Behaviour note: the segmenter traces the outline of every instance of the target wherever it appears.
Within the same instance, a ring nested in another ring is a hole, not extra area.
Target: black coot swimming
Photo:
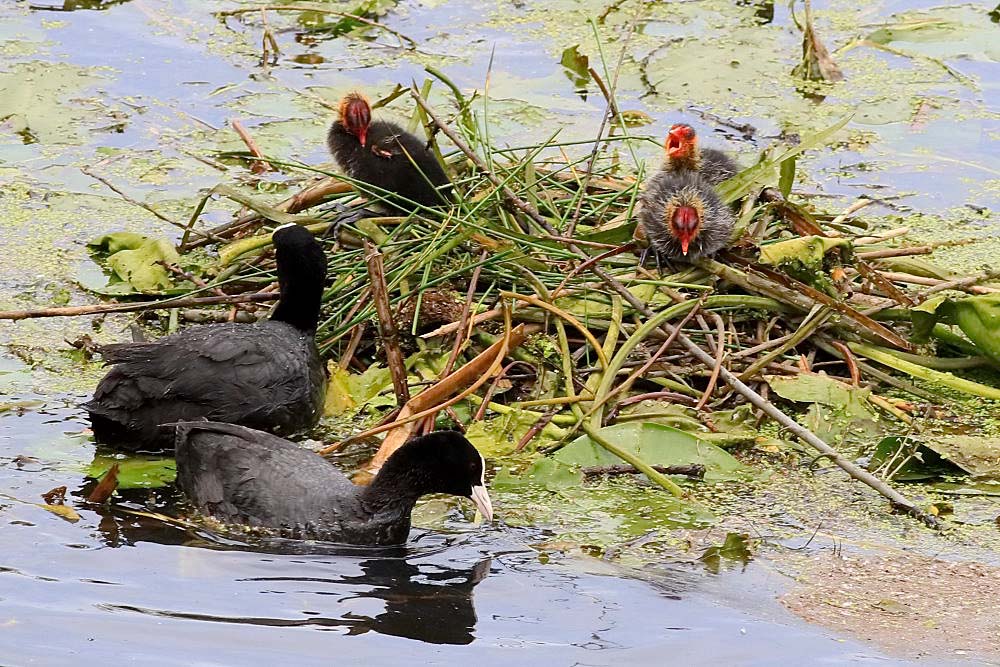
[[[640,225],[652,248],[663,258],[673,260],[691,260],[710,255],[727,246],[736,221],[730,209],[724,205],[711,185],[696,172],[675,172],[660,170],[649,179],[640,197],[642,205],[639,215]]]
[[[307,230],[295,224],[279,227],[273,234],[280,289],[280,301],[269,320],[251,324],[226,323],[197,326],[152,342],[108,345],[101,349],[102,357],[113,367],[100,382],[91,401],[85,403],[97,441],[130,451],[159,451],[173,449],[173,433],[159,425],[184,420],[206,419],[241,424],[286,435],[314,426],[320,416],[325,394],[326,374],[314,340],[326,271],[324,250]]]
[[[385,196],[387,205],[393,212],[405,214],[420,206],[431,207],[447,203],[451,186],[450,181],[434,155],[424,142],[394,123],[382,120],[372,120],[369,101],[362,95],[353,91],[343,98],[339,106],[339,116],[329,129],[327,140],[329,149],[341,170],[355,180],[372,185],[374,193]]]
[[[440,431],[412,438],[391,455],[369,486],[354,485],[331,463],[315,453],[274,435],[234,425],[212,422],[186,422],[175,425],[177,484],[199,510],[226,523],[271,529],[284,536],[362,545],[397,545],[406,542],[411,523],[411,512],[418,498],[428,493],[444,493],[471,498],[487,522],[492,521],[492,505],[484,483],[484,459],[465,437],[456,431]]]
[[[740,169],[738,164],[727,154],[717,149],[700,149],[695,129],[686,124],[673,124],[670,129],[665,143],[667,162],[664,166],[665,170],[675,172],[693,171],[699,173],[710,185],[715,186],[735,175]]]

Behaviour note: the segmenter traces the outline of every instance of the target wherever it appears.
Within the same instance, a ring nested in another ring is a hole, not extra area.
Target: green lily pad
[[[493,481],[492,486],[497,487],[515,487],[527,484],[536,484],[550,491],[557,492],[571,488],[580,487],[584,476],[576,467],[556,460],[551,457],[540,457],[520,475],[515,476],[504,470],[498,473]]]
[[[97,455],[86,471],[87,477],[97,479],[106,473],[115,462],[119,465],[118,482],[118,488],[122,489],[141,488],[156,488],[165,486],[173,482],[176,476],[176,464],[174,458],[134,455],[123,458],[119,455]]]
[[[866,36],[867,41],[938,59],[964,58],[992,62],[1000,61],[1000,42],[997,38],[996,27],[989,25],[984,8],[951,6],[924,12],[904,14],[893,23],[889,23]]]
[[[601,428],[599,433],[613,444],[636,455],[647,464],[668,466],[672,465],[699,464],[706,466],[705,481],[718,481],[738,478],[747,472],[746,467],[721,448],[707,443],[684,431],[651,422],[630,422]],[[581,436],[558,451],[553,458],[559,462],[580,467],[616,465],[623,462],[586,436]]]

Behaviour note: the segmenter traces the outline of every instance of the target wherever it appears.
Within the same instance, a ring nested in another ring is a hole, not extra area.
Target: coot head
[[[279,227],[272,233],[280,290],[280,301],[270,319],[288,323],[303,331],[313,331],[317,326],[326,273],[326,258],[321,245],[306,228],[294,223],[289,223]]]
[[[693,157],[697,149],[697,136],[694,128],[686,124],[673,124],[669,131],[665,143],[665,148],[669,159],[677,159]]]
[[[339,113],[340,121],[345,130],[357,138],[362,147],[366,145],[368,129],[371,122],[371,107],[366,97],[358,92],[350,92],[342,99],[339,106]]]
[[[471,498],[487,523],[493,519],[492,504],[485,485],[485,465],[483,457],[465,437],[457,431],[445,430],[411,438],[387,460],[368,490],[374,494],[418,497],[425,494],[442,493]]]

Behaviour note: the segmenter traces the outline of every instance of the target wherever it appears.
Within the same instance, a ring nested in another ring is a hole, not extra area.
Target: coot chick
[[[456,431],[440,431],[412,438],[390,456],[369,486],[354,485],[331,463],[315,453],[276,436],[235,425],[212,422],[186,422],[175,425],[177,483],[197,509],[226,523],[271,529],[284,536],[363,545],[399,545],[406,541],[411,525],[411,512],[418,498],[428,493],[444,493],[471,498],[487,522],[492,521],[492,505],[484,484],[484,459],[465,437]]]
[[[663,258],[672,260],[683,259],[691,260],[711,255],[726,246],[736,221],[730,209],[724,205],[711,185],[697,173],[688,171],[678,172],[660,170],[650,178],[640,198],[642,205],[639,215],[640,224],[653,249]]]
[[[448,203],[451,183],[433,153],[424,142],[395,123],[382,120],[372,120],[369,102],[363,95],[353,91],[343,98],[339,106],[339,116],[329,129],[327,140],[329,149],[341,170],[353,179],[371,185],[373,193],[386,197],[386,206],[394,213],[406,214],[420,207],[432,207]]]
[[[669,171],[678,172],[691,171],[699,173],[710,185],[715,186],[730,178],[740,171],[739,165],[726,153],[715,149],[700,149],[694,128],[686,124],[673,124],[670,129],[665,143],[667,162],[664,168]]]
[[[113,344],[100,349],[105,362],[114,366],[98,385],[92,400],[86,403],[96,440],[129,451],[160,451],[174,448],[173,434],[159,425],[186,420],[208,419],[240,424],[287,435],[314,426],[318,419],[324,402],[326,374],[314,340],[326,271],[326,258],[321,246],[306,229],[294,224],[279,227],[273,234],[281,298],[270,319],[252,324],[224,323],[197,326],[149,343]]]

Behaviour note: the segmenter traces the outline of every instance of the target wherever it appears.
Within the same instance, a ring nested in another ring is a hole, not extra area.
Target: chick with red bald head
[[[351,92],[344,96],[339,105],[337,118],[330,128],[327,138],[329,150],[343,173],[355,182],[356,188],[370,197],[380,199],[379,207],[400,215],[427,208],[445,205],[450,201],[451,183],[437,159],[426,143],[396,124],[385,120],[373,119],[371,106],[365,96],[357,92]]]

